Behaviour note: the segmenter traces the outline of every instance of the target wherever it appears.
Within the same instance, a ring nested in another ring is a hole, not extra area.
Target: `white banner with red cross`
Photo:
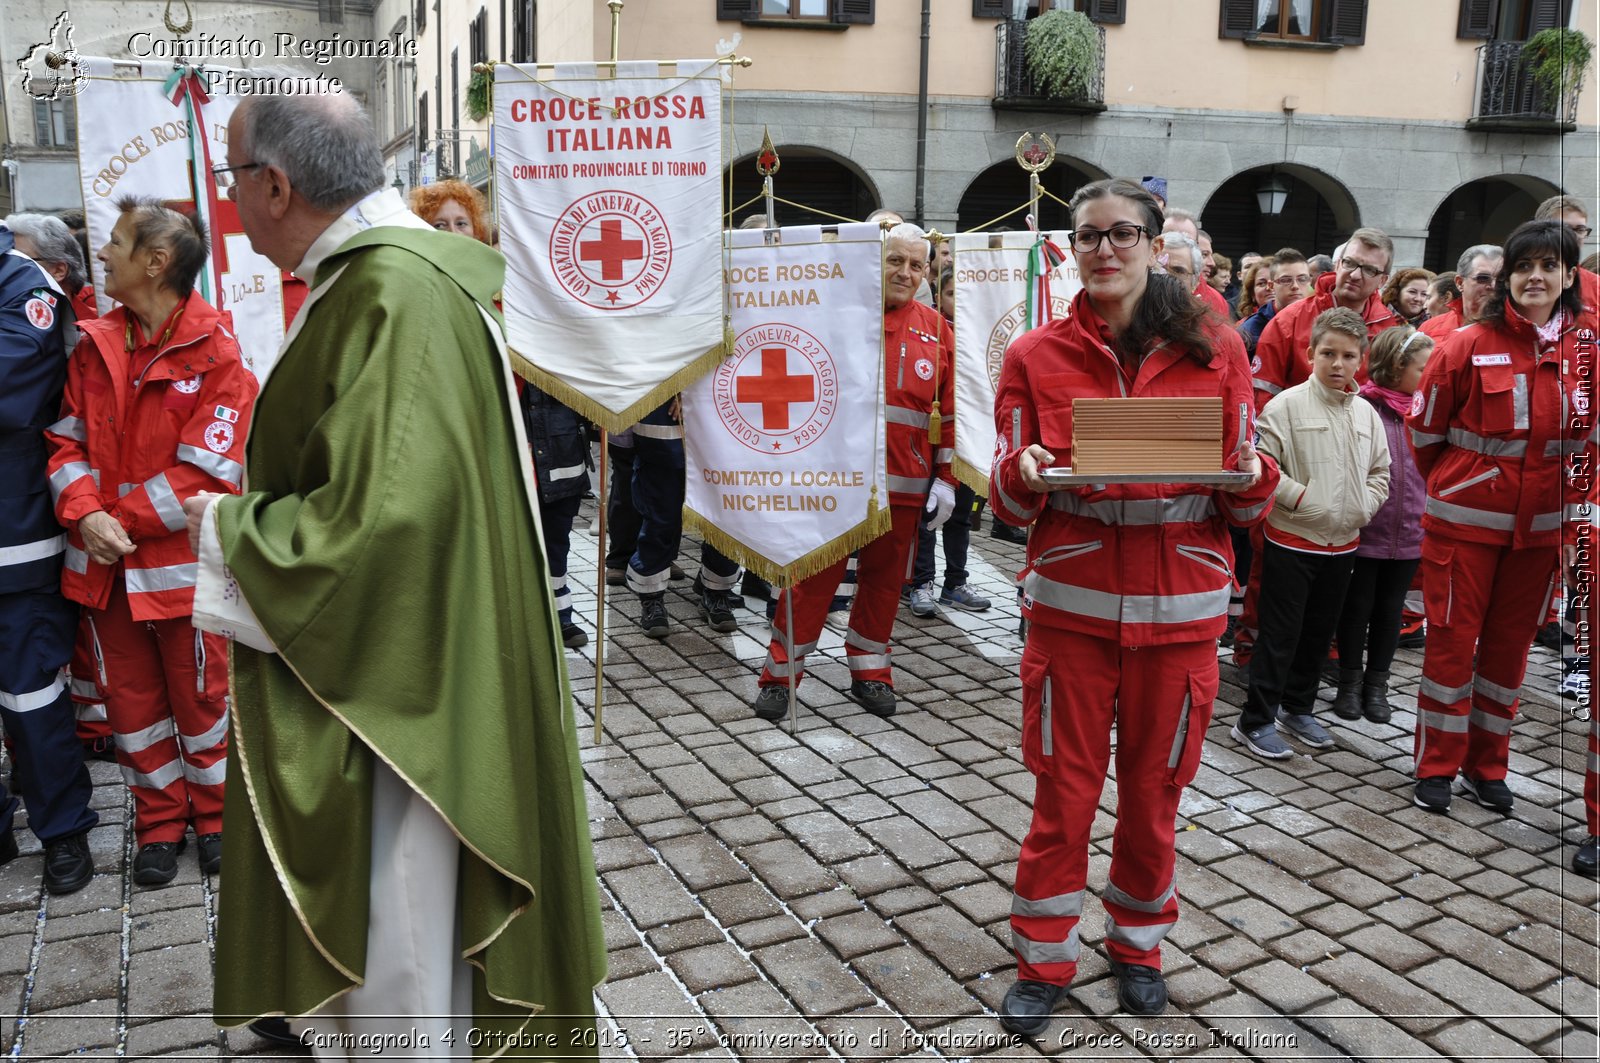
[[[84,58],[80,62],[88,79],[77,98],[79,167],[91,255],[105,245],[120,214],[117,204],[124,196],[154,197],[178,209],[198,208],[210,239],[210,259],[195,281],[195,289],[211,304],[230,314],[245,365],[263,378],[277,357],[285,332],[282,273],[270,260],[252,250],[233,203],[216,186],[210,167],[226,164],[227,122],[240,98],[216,90],[228,85],[233,71],[222,68],[176,68],[169,62]],[[93,258],[90,263],[100,313],[108,312],[116,304],[105,296],[101,262]]]
[[[955,405],[957,418],[955,474],[982,496],[988,493],[988,475],[996,447],[994,405],[1003,357],[1010,343],[1029,329],[1067,313],[1072,298],[1082,287],[1073,258],[1059,259],[1052,248],[1069,246],[1066,232],[1010,232],[993,234],[977,232],[952,236],[956,285],[956,314]],[[1041,238],[1053,247],[1040,246]]]
[[[493,91],[496,197],[502,249],[507,261],[503,309],[515,367],[538,386],[612,432],[622,431],[714,365],[724,344],[725,320],[721,282],[721,69],[715,61],[655,62],[618,62],[614,77],[594,63],[556,64],[554,68],[496,64]]]
[[[889,528],[884,424],[882,235],[876,224],[847,224],[828,231],[816,226],[730,232],[726,278],[735,338],[732,353],[712,372],[684,390],[682,397],[687,483],[684,520],[723,553],[774,582],[787,585],[827,567]]]

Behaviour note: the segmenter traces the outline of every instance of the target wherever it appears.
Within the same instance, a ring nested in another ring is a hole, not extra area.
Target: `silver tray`
[[[1071,467],[1047,467],[1038,473],[1047,484],[1066,486],[1084,486],[1106,484],[1158,484],[1162,483],[1208,485],[1236,485],[1248,484],[1252,478],[1250,473],[1224,471],[1100,474],[1075,474]]]

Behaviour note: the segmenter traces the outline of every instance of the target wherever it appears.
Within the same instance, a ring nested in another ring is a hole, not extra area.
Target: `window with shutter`
[[[1528,22],[1526,31],[1528,38],[1545,29],[1567,26],[1570,6],[1570,0],[1528,0]]]
[[[1122,24],[1126,22],[1126,0],[1088,0],[1086,13],[1091,20],[1099,23],[1112,24]]]
[[[1002,19],[1009,17],[1010,7],[1009,0],[973,0],[973,18],[985,18]]]
[[[875,0],[834,0],[833,21],[842,24],[873,24],[875,15]]]
[[[1458,17],[1458,39],[1487,39],[1493,36],[1498,4],[1497,0],[1460,0],[1460,7]]]
[[[716,16],[718,20],[749,20],[759,17],[760,0],[717,0],[716,9]]]
[[[1327,9],[1325,30],[1322,38],[1325,42],[1345,45],[1359,45],[1364,43],[1365,28],[1367,17],[1368,0],[1324,0]]]
[[[1256,0],[1220,0],[1219,36],[1225,38],[1243,38],[1251,35],[1256,26]]]

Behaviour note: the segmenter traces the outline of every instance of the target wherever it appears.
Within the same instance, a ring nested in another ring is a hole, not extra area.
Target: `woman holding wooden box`
[[[1242,340],[1169,277],[1152,274],[1164,216],[1153,198],[1133,182],[1117,179],[1086,185],[1072,197],[1072,247],[1084,286],[1067,316],[1026,334],[1006,353],[996,400],[997,445],[991,476],[991,504],[997,518],[1015,526],[1037,525],[1029,541],[1022,608],[1032,623],[1022,661],[1024,761],[1037,778],[1033,820],[1017,866],[1012,925],[1020,976],[1000,1008],[1002,1025],[1030,1037],[1042,1032],[1076,970],[1090,825],[1105,781],[1113,722],[1117,724],[1118,808],[1112,863],[1102,899],[1107,913],[1106,948],[1126,1011],[1158,1014],[1168,1000],[1160,969],[1160,942],[1178,918],[1172,834],[1179,797],[1195,773],[1218,685],[1216,640],[1225,627],[1232,576],[1227,525],[1251,525],[1266,516],[1278,477],[1275,464],[1256,455],[1251,444],[1254,407]],[[1080,398],[1208,397],[1223,399],[1216,465],[1247,474],[1228,488],[1179,483],[1050,485],[1040,470],[1072,464],[1073,401]]]

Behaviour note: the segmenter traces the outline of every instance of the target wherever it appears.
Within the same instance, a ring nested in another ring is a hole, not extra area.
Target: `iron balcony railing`
[[[1523,42],[1506,40],[1488,41],[1478,48],[1478,67],[1474,111],[1469,128],[1504,128],[1532,132],[1563,132],[1575,129],[1582,81],[1564,86],[1561,92],[1552,92],[1536,84],[1532,74],[1533,64],[1523,56]]]
[[[1027,21],[1006,19],[998,23],[996,29],[996,83],[994,103],[999,106],[1075,111],[1104,111],[1105,31],[1104,26],[1096,25],[1096,41],[1092,65],[1081,91],[1069,96],[1052,96],[1036,83],[1028,71],[1025,52]]]

